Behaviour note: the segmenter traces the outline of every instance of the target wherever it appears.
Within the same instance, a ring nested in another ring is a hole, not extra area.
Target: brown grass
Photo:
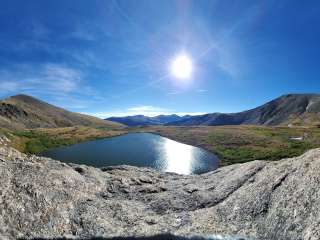
[[[296,127],[292,128],[286,127],[272,127],[239,125],[241,126],[210,126],[188,127],[168,127],[158,126],[132,129],[132,131],[151,132],[188,144],[201,147],[216,154],[221,159],[221,165],[227,165],[237,163],[250,161],[258,159],[263,160],[278,160],[283,158],[297,156],[312,148],[320,147],[320,129],[316,127]],[[303,141],[292,140],[293,137],[303,137]]]

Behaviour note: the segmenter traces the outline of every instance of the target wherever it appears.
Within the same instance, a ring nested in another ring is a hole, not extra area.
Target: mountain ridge
[[[240,112],[234,113],[211,113],[193,116],[188,115],[180,116],[175,114],[167,115],[160,115],[153,117],[138,115],[122,117],[110,117],[104,120],[95,117],[68,111],[27,95],[21,94],[9,97],[0,101],[0,127],[19,129],[44,127],[42,128],[62,127],[75,126],[75,125],[107,127],[110,126],[120,126],[124,125],[131,126],[163,125],[168,126],[208,126],[231,125],[265,125],[269,126],[278,125],[320,125],[320,94],[311,93],[309,94],[285,94],[262,105],[255,108]]]
[[[4,99],[0,101],[0,127],[11,129],[40,128],[68,127],[78,125],[100,127],[107,127],[112,126],[114,127],[121,126],[121,124],[108,121],[91,116],[83,114],[72,112],[45,102],[28,95],[23,94],[19,94]]]
[[[285,94],[262,105],[252,109],[236,113],[211,113],[202,115],[192,116],[186,119],[168,123],[165,125],[183,126],[202,125],[206,126],[225,125],[239,125],[243,124],[262,125],[286,125],[295,124],[300,125],[313,124],[320,124],[320,94]]]
[[[189,115],[181,116],[180,116],[176,114],[164,115],[165,114],[154,116],[155,117],[150,117],[143,115],[139,115],[128,116],[122,117],[110,117],[105,119],[111,121],[112,121],[124,124],[128,126],[137,126],[156,125],[163,125],[170,122],[181,120],[190,116]]]
[[[191,116],[190,115],[180,116],[175,114],[169,115],[161,115],[154,117],[150,117],[142,115],[138,115],[121,117],[110,117],[106,119],[124,124],[128,126],[164,125],[171,126],[195,126],[199,125],[208,126],[233,125],[240,125],[244,124],[249,125],[288,125],[292,124],[301,125],[320,125],[320,94],[312,93],[306,93],[304,94],[286,94],[267,102],[264,104],[248,110],[232,113],[221,113],[217,112]]]

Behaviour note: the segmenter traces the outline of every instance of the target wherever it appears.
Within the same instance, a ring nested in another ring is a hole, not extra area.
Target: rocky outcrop
[[[312,150],[300,157],[269,163],[262,161],[256,161],[221,168],[215,171],[200,175],[185,176],[169,173],[162,173],[149,169],[126,166],[108,167],[101,169],[81,165],[70,165],[49,159],[33,156],[27,156],[7,147],[1,147],[0,155],[0,238],[14,239],[19,238],[77,236],[83,238],[93,236],[141,236],[169,232],[181,235],[200,234],[232,235],[264,240],[277,239],[315,240],[320,238],[320,149]]]

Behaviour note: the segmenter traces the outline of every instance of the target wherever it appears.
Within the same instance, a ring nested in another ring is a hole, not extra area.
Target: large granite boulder
[[[9,239],[42,237],[49,238],[66,236],[83,238],[95,236],[145,236],[169,232],[180,235],[211,234],[226,236],[244,236],[251,239],[320,240],[320,149],[312,150],[299,157],[273,162],[256,161],[224,167],[205,174],[188,176],[158,172],[150,169],[127,166],[109,167],[99,169],[82,165],[71,165],[46,158],[25,155],[9,147],[3,146],[0,151],[0,237]]]

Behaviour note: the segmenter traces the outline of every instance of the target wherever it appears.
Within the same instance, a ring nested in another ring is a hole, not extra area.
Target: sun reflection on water
[[[193,148],[194,147],[183,144],[174,141],[169,139],[166,139],[164,145],[164,153],[166,160],[165,172],[174,172],[180,174],[188,174],[192,173],[193,150]]]

